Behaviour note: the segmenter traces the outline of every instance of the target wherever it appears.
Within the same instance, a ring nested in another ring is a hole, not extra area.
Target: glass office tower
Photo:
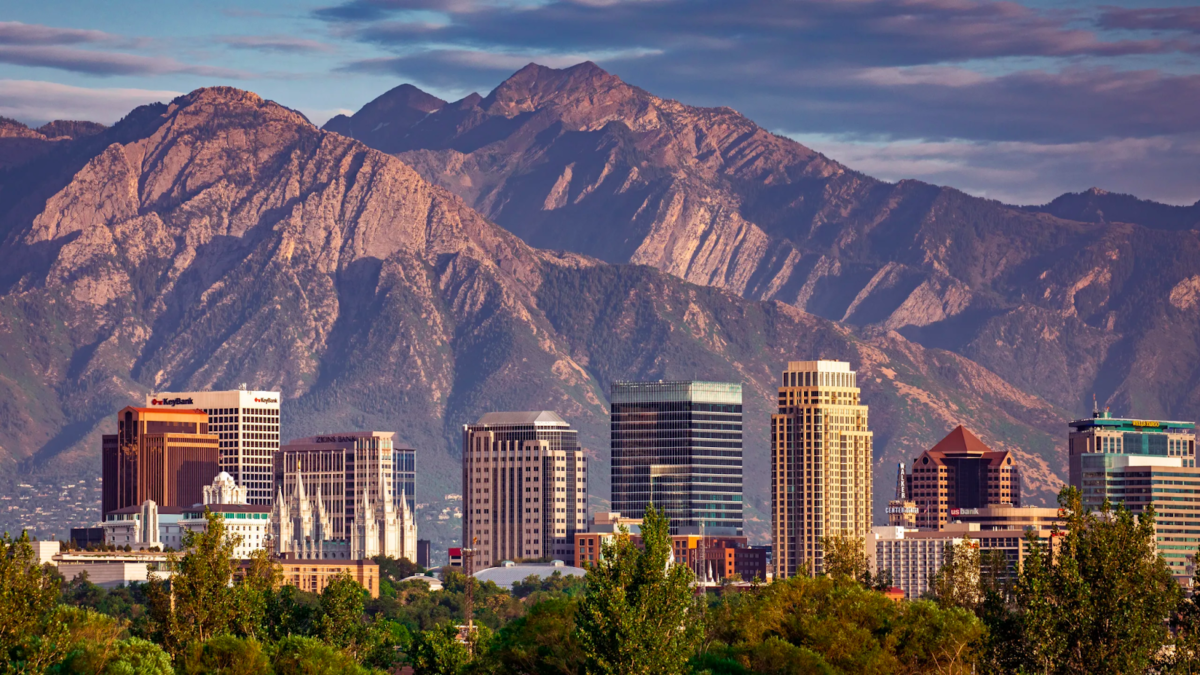
[[[393,478],[394,494],[398,500],[402,494],[407,502],[408,508],[415,514],[416,505],[415,494],[416,472],[416,450],[402,445],[395,447],[393,456],[394,466]]]
[[[670,520],[672,534],[703,534],[711,536],[743,536],[743,456],[742,391],[741,384],[693,381],[659,382],[614,382],[611,388],[612,509],[626,517],[641,518],[650,504],[665,511]]]

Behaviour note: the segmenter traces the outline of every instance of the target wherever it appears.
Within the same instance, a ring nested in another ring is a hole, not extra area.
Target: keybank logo
[[[257,397],[253,400],[257,403],[279,403],[277,398],[264,397],[260,398]]]
[[[166,399],[152,399],[151,404],[154,405],[174,406],[183,405],[193,405],[193,398],[176,398]]]

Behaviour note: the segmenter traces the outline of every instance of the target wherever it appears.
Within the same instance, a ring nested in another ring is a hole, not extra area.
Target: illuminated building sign
[[[174,406],[181,405],[193,405],[193,398],[172,398],[170,399],[152,399],[151,404],[154,405]]]
[[[1161,426],[1159,421],[1155,421],[1132,420],[1131,422],[1132,426],[1137,427],[1146,427],[1157,428]]]
[[[315,442],[320,443],[344,443],[348,442],[352,443],[356,441],[358,437],[350,436],[315,436]]]
[[[278,403],[278,399],[269,397],[257,397],[253,400],[257,403],[270,403],[268,404]]]
[[[949,510],[949,515],[953,517],[957,516],[970,515],[978,515],[978,508],[953,508]]]

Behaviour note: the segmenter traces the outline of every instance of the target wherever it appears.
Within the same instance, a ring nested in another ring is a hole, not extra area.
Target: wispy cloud
[[[234,69],[182,63],[172,58],[90,50],[61,46],[0,46],[0,62],[14,65],[49,68],[92,75],[108,76],[115,75],[140,75],[185,74],[234,79],[248,77],[250,73]]]
[[[233,48],[287,54],[326,54],[336,52],[336,46],[315,40],[277,34],[275,35],[251,35],[225,36],[217,38],[217,42]]]
[[[87,88],[41,81],[15,80],[0,80],[0,116],[11,117],[35,126],[57,119],[87,120],[110,124],[118,120],[135,107],[152,102],[168,102],[181,94],[175,91],[126,88]]]
[[[1200,5],[1189,7],[1143,8],[1134,9],[1110,8],[1103,12],[1097,24],[1105,28],[1133,30],[1145,30],[1175,32],[1188,32],[1200,34]]]
[[[53,27],[42,25],[0,21],[0,45],[56,45],[90,43],[117,43],[127,41],[123,37],[101,31]]]

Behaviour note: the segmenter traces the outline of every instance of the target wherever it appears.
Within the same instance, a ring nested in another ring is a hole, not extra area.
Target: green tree
[[[351,655],[336,649],[316,639],[298,636],[283,638],[275,647],[273,661],[275,675],[353,675],[370,673],[370,671],[360,666]]]
[[[824,573],[829,576],[842,576],[854,579],[861,579],[869,575],[868,558],[865,551],[863,538],[851,537],[844,534],[821,537],[824,566]]]
[[[182,664],[179,671],[182,675],[272,675],[272,670],[269,658],[262,645],[252,638],[241,638],[230,635],[219,635],[204,642],[191,642],[182,658]]]
[[[957,608],[943,609],[928,601],[896,603],[878,592],[865,588],[852,578],[844,575],[812,578],[802,576],[774,582],[755,593],[724,600],[712,613],[722,618],[713,631],[708,649],[697,658],[695,664],[715,674],[740,672],[731,663],[750,673],[969,673],[977,656],[975,646],[983,634],[983,626],[971,612]]]
[[[534,604],[526,615],[507,624],[492,639],[486,652],[474,664],[474,671],[486,673],[518,673],[530,675],[576,675],[584,672],[584,656],[575,632],[576,601],[570,598],[558,597]]]
[[[416,672],[422,675],[456,675],[463,671],[470,659],[470,654],[465,644],[458,640],[458,626],[448,623],[419,633],[414,639],[410,655],[410,660]]]
[[[6,532],[0,539],[0,673],[41,673],[64,657],[67,647],[66,628],[55,618],[59,592],[58,576],[47,566],[39,565],[27,533],[14,540]]]
[[[262,640],[269,638],[270,630],[268,614],[272,599],[281,587],[282,576],[280,567],[269,556],[266,550],[260,549],[253,552],[246,564],[244,571],[237,575],[233,599],[235,606],[233,629],[236,634]]]
[[[365,589],[347,574],[343,573],[330,578],[320,597],[320,616],[317,622],[317,634],[325,642],[339,649],[343,649],[353,654],[363,647],[366,635],[366,627],[363,622],[364,595]]]
[[[669,675],[685,672],[687,662],[694,652],[703,631],[703,606],[693,598],[691,571],[685,566],[671,564],[671,543],[668,518],[651,506],[646,512],[641,531],[644,548],[640,548],[624,533],[604,546],[600,561],[589,567],[586,575],[587,591],[579,606],[576,617],[576,635],[585,656],[586,672],[595,675]]]
[[[268,641],[278,641],[288,636],[312,636],[315,631],[315,624],[320,614],[320,598],[315,594],[302,591],[291,585],[283,585],[267,596],[264,617],[264,633]]]
[[[955,607],[973,609],[981,602],[980,585],[980,554],[977,542],[973,541],[969,536],[965,536],[960,542],[951,546],[945,550],[943,562],[930,584],[932,597],[941,607]]]
[[[174,675],[170,657],[159,646],[146,640],[135,637],[131,637],[118,643],[115,654],[104,670],[102,675]]]
[[[154,622],[158,640],[169,652],[177,654],[194,642],[202,643],[215,636],[234,632],[239,611],[245,608],[244,598],[232,586],[234,570],[233,553],[241,538],[227,530],[223,517],[206,509],[204,516],[207,522],[204,532],[187,531],[183,537],[184,555],[168,554],[168,566],[174,573],[168,583],[154,577],[149,583],[147,591],[150,613]]]
[[[120,642],[126,631],[124,622],[91,610],[70,606],[59,606],[55,612],[55,622],[64,629],[62,643],[69,645],[62,661],[48,669],[52,673],[105,673],[110,662],[116,657]]]
[[[1181,675],[1194,675],[1200,672],[1200,599],[1196,595],[1200,588],[1200,550],[1193,558],[1194,571],[1192,581],[1192,593],[1180,602],[1171,621],[1172,635],[1171,648],[1161,654],[1157,669],[1161,673],[1173,673]]]
[[[1060,493],[1059,502],[1067,529],[1051,538],[1056,544],[1039,543],[1030,533],[1027,543],[1029,550],[1014,587],[1012,607],[1006,612],[984,612],[990,627],[989,662],[1003,670],[1045,673],[1146,673],[1168,642],[1168,623],[1180,601],[1181,592],[1162,557],[1156,552],[1154,508],[1149,504],[1137,517],[1122,505],[1114,509],[1106,502],[1097,513],[1084,509],[1079,491],[1069,486]]]

